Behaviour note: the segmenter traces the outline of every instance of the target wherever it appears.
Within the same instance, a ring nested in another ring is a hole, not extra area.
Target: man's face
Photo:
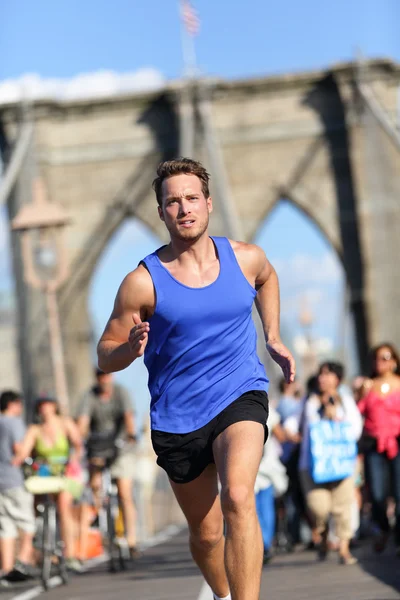
[[[12,402],[11,406],[12,410],[12,414],[15,416],[21,416],[23,412],[23,407],[22,400],[20,399],[13,402]]]
[[[99,374],[97,377],[97,382],[99,387],[102,392],[107,392],[111,390],[112,388],[113,382],[113,378],[112,374]]]
[[[165,224],[172,238],[184,241],[193,242],[200,238],[207,229],[209,221],[209,215],[212,211],[212,202],[211,197],[205,199],[200,179],[194,175],[183,174],[170,177],[163,182],[162,189],[162,206],[158,208],[160,218]]]

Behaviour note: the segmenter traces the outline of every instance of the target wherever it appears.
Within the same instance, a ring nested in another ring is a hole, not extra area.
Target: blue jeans
[[[267,488],[260,491],[256,494],[256,509],[261,528],[264,547],[264,551],[268,551],[271,547],[273,538],[275,533],[275,515],[274,492],[273,486],[272,485]]]
[[[372,504],[372,518],[384,533],[390,532],[390,525],[387,516],[387,500],[389,496],[393,495],[396,505],[395,544],[400,547],[400,452],[395,458],[390,459],[384,454],[373,451],[368,451],[365,455],[365,464],[367,481],[369,488]]]

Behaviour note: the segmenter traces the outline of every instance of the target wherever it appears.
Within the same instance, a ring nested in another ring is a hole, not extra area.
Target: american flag
[[[200,22],[196,12],[190,0],[181,0],[181,14],[184,25],[189,35],[194,36],[198,34],[200,25]]]

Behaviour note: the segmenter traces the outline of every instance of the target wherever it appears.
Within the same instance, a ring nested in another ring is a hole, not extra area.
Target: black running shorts
[[[184,434],[169,433],[156,430],[152,431],[152,444],[157,457],[157,464],[164,469],[171,480],[176,483],[187,483],[197,478],[209,464],[214,462],[212,445],[214,441],[226,428],[235,423],[243,421],[250,421],[257,422],[263,425],[265,429],[265,442],[268,436],[267,420],[268,416],[268,395],[265,391],[254,390],[245,393],[229,405],[219,414],[207,424],[198,430]]]

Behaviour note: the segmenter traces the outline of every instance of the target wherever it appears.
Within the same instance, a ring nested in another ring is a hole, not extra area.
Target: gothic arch
[[[356,65],[349,63],[324,71],[232,82],[220,81],[210,83],[211,110],[233,200],[246,240],[252,240],[260,224],[279,198],[288,198],[315,222],[341,258],[351,289],[351,302],[357,333],[359,355],[363,366],[369,344],[388,338],[400,345],[400,321],[396,318],[400,297],[399,275],[393,264],[400,251],[400,213],[397,208],[400,195],[400,163],[398,150],[373,115],[367,115],[355,90]],[[160,92],[114,98],[72,102],[38,101],[32,109],[35,131],[35,157],[49,188],[49,196],[64,206],[75,219],[67,237],[72,263],[80,275],[68,282],[60,297],[71,389],[75,391],[87,385],[89,370],[85,365],[88,349],[87,289],[94,266],[106,244],[126,216],[133,214],[163,238],[161,224],[155,218],[154,198],[149,188],[157,161],[178,154],[179,125],[177,116],[180,108],[181,90],[179,83],[173,83]],[[42,388],[47,386],[44,363],[49,362],[42,336],[40,345],[38,333],[43,327],[40,299],[24,287],[20,265],[14,260],[19,293],[24,300],[20,306],[20,322],[25,325],[20,337],[25,357],[29,356],[33,367],[26,367],[27,380],[40,380]],[[389,61],[369,61],[368,83],[387,114],[395,114],[400,67]],[[2,107],[1,119],[7,139],[11,142],[18,127],[18,105]],[[15,190],[15,207],[29,198],[28,169],[21,174]],[[218,234],[227,233],[216,199],[211,232]],[[195,155],[204,161],[206,154],[196,136]]]

